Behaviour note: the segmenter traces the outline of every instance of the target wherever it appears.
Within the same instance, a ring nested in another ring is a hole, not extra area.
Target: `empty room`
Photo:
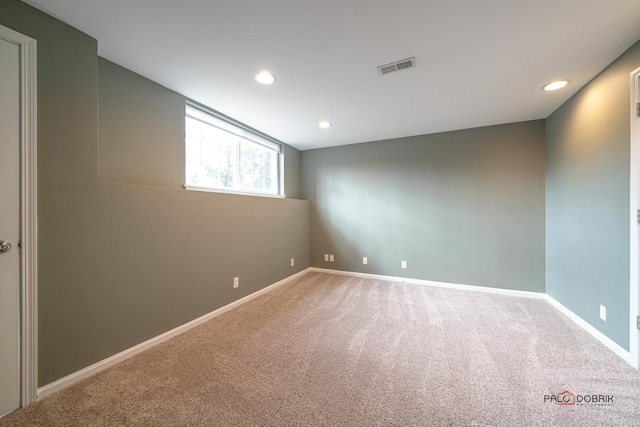
[[[0,415],[0,426],[533,426],[640,425],[639,159],[640,121],[640,3],[634,0],[338,1],[0,0]]]

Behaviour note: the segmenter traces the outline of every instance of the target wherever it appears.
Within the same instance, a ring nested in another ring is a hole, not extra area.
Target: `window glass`
[[[190,114],[193,107],[187,106],[186,125],[186,187],[261,194],[280,195],[280,166],[281,146],[256,135],[252,135],[242,128],[234,129],[232,124],[223,122],[218,124],[219,117],[211,116],[210,120],[205,116],[207,113],[199,109]],[[250,136],[245,138],[242,134]],[[226,129],[220,129],[224,125]]]

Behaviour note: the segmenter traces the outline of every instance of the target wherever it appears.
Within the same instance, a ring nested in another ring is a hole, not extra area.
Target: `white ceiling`
[[[544,118],[640,38],[640,0],[216,0],[24,0],[97,39],[99,55],[238,120],[301,150],[535,119]],[[379,77],[375,66],[415,56],[418,67]],[[269,69],[278,77],[274,86],[260,86],[252,78],[261,69]],[[562,91],[547,93],[540,89],[544,83],[561,78],[571,79],[571,84]],[[317,125],[322,119],[334,123],[330,129],[319,129]]]

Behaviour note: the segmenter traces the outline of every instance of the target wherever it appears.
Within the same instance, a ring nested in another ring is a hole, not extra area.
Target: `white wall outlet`
[[[239,277],[235,277],[233,280],[233,288],[238,288],[239,286]]]
[[[329,261],[329,256],[328,254],[324,254],[324,261],[327,262]]]
[[[332,254],[329,255],[329,260],[330,262],[334,262],[334,255]]]
[[[363,264],[366,264],[364,265],[368,264],[368,260],[367,257],[363,257]]]
[[[292,267],[295,266],[295,259],[293,258],[291,258],[290,264]]]
[[[606,321],[606,307],[602,305],[600,305],[600,318],[604,321]]]
[[[407,269],[407,261],[402,261],[401,264],[401,268],[403,269]]]

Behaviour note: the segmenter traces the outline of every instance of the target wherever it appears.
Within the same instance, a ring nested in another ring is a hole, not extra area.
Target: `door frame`
[[[640,67],[630,74],[630,99],[631,103],[630,114],[630,226],[630,322],[629,329],[630,335],[629,346],[631,363],[636,369],[640,368],[640,332],[637,327],[637,319],[640,314],[640,305],[639,300],[640,294],[639,257],[638,209],[640,209],[638,193],[640,189],[639,174],[640,164],[638,141],[640,135],[638,111],[637,106],[640,101]]]
[[[20,211],[20,241],[17,246],[21,252],[21,266],[20,295],[21,299],[20,316],[20,406],[24,407],[37,399],[38,374],[37,347],[38,340],[37,297],[38,270],[37,231],[37,41],[6,27],[0,25],[0,38],[19,46],[20,59]]]

